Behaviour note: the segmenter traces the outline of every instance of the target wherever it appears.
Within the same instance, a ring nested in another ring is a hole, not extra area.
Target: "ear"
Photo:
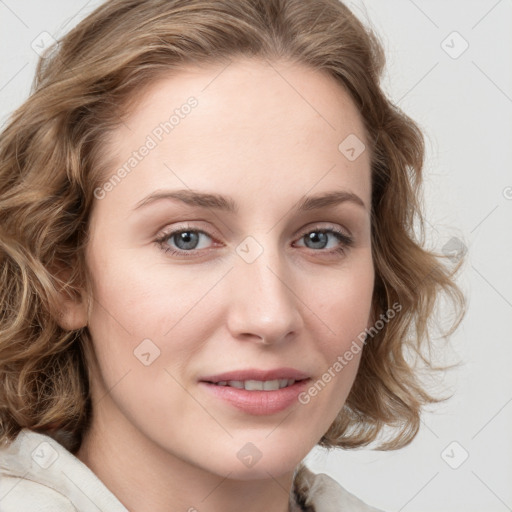
[[[59,300],[59,314],[57,320],[58,325],[65,330],[77,330],[86,326],[87,324],[87,306],[86,301],[82,298],[61,297]]]
[[[57,301],[57,316],[56,320],[59,326],[65,330],[77,330],[86,326],[88,322],[88,301],[85,293],[81,292],[80,294],[74,293],[61,287],[58,292]],[[67,282],[72,270],[60,270],[56,275],[60,282]]]

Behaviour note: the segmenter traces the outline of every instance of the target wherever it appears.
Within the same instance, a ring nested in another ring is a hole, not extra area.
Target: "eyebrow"
[[[157,191],[147,196],[136,204],[134,211],[162,200],[176,200],[191,206],[213,209],[235,214],[238,213],[238,206],[232,198],[218,194],[194,191],[183,189],[184,190],[164,191]],[[346,191],[335,191],[311,196],[303,197],[294,207],[297,212],[302,212],[320,209],[334,206],[346,202],[350,202],[366,209],[366,205],[362,199],[354,193]]]

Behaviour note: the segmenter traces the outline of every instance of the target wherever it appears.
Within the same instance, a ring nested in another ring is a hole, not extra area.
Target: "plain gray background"
[[[359,0],[346,2],[363,21],[375,29],[386,47],[387,65],[383,88],[405,112],[415,119],[426,134],[425,203],[429,243],[440,252],[451,241],[467,251],[467,261],[459,282],[469,296],[467,317],[442,356],[448,363],[459,359],[464,365],[446,375],[442,384],[455,396],[424,416],[421,432],[410,446],[398,451],[378,452],[366,449],[349,452],[314,449],[306,460],[312,470],[326,472],[360,498],[386,511],[463,512],[512,510],[512,385],[510,366],[512,362],[512,274],[510,270],[512,250],[512,0]],[[11,113],[28,95],[38,56],[33,47],[44,31],[58,39],[97,6],[102,1],[70,0],[0,0],[0,127]]]

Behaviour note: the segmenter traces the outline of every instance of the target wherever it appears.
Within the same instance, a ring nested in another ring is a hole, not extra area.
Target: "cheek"
[[[213,303],[208,291],[215,289],[219,273],[206,270],[200,277],[198,271],[184,265],[172,269],[164,263],[145,262],[140,259],[136,261],[129,254],[116,256],[96,253],[95,258],[90,260],[91,273],[93,277],[93,304],[88,326],[92,337],[102,377],[109,389],[122,379],[125,386],[130,386],[130,382],[138,383],[130,394],[142,394],[147,387],[155,388],[158,381],[164,390],[176,384],[164,369],[179,376],[214,329],[212,325],[219,314],[219,302]]]
[[[322,280],[322,286],[318,286],[315,293],[311,299],[312,309],[318,313],[319,322],[323,323],[329,335],[324,340],[326,350],[330,355],[331,360],[342,351],[367,328],[370,317],[374,283],[374,271],[371,258],[367,257],[358,261],[351,269],[343,270]]]
[[[365,332],[370,318],[374,281],[374,271],[371,257],[357,259],[358,263],[349,270],[339,272],[329,279],[323,280],[323,284],[311,298],[312,309],[317,313],[317,332],[326,334],[316,336],[316,345],[323,354],[324,370],[307,393],[311,399],[323,393],[326,388],[325,398],[329,395],[328,401],[336,409],[341,409],[357,373],[362,351],[364,347]]]
[[[218,276],[206,274],[200,278],[192,269],[181,266],[172,271],[164,263],[148,264],[140,259],[120,256],[116,258],[104,258],[105,265],[98,261],[91,262],[94,279],[93,294],[94,298],[90,326],[99,333],[108,329],[110,335],[117,331],[124,337],[128,335],[136,339],[153,338],[162,338],[190,312],[198,303],[207,290],[213,286]]]

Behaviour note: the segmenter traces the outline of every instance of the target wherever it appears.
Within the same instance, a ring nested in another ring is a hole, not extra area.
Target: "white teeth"
[[[280,380],[273,380],[271,381],[267,381],[263,382],[263,390],[278,390],[280,387]]]
[[[243,382],[245,389],[250,391],[257,390],[264,390],[264,385],[269,382],[271,383],[274,381],[264,381],[266,382],[253,380],[248,380]]]
[[[282,388],[287,386],[288,384],[288,380],[286,379],[280,379],[279,382],[279,388]]]
[[[263,390],[268,391],[281,389],[285,387],[289,387],[295,383],[295,379],[275,379],[277,380],[261,381],[253,380],[241,381],[237,381],[233,380],[229,381],[220,381],[216,383],[216,385],[223,386],[228,386],[251,391],[259,390],[261,391]]]

